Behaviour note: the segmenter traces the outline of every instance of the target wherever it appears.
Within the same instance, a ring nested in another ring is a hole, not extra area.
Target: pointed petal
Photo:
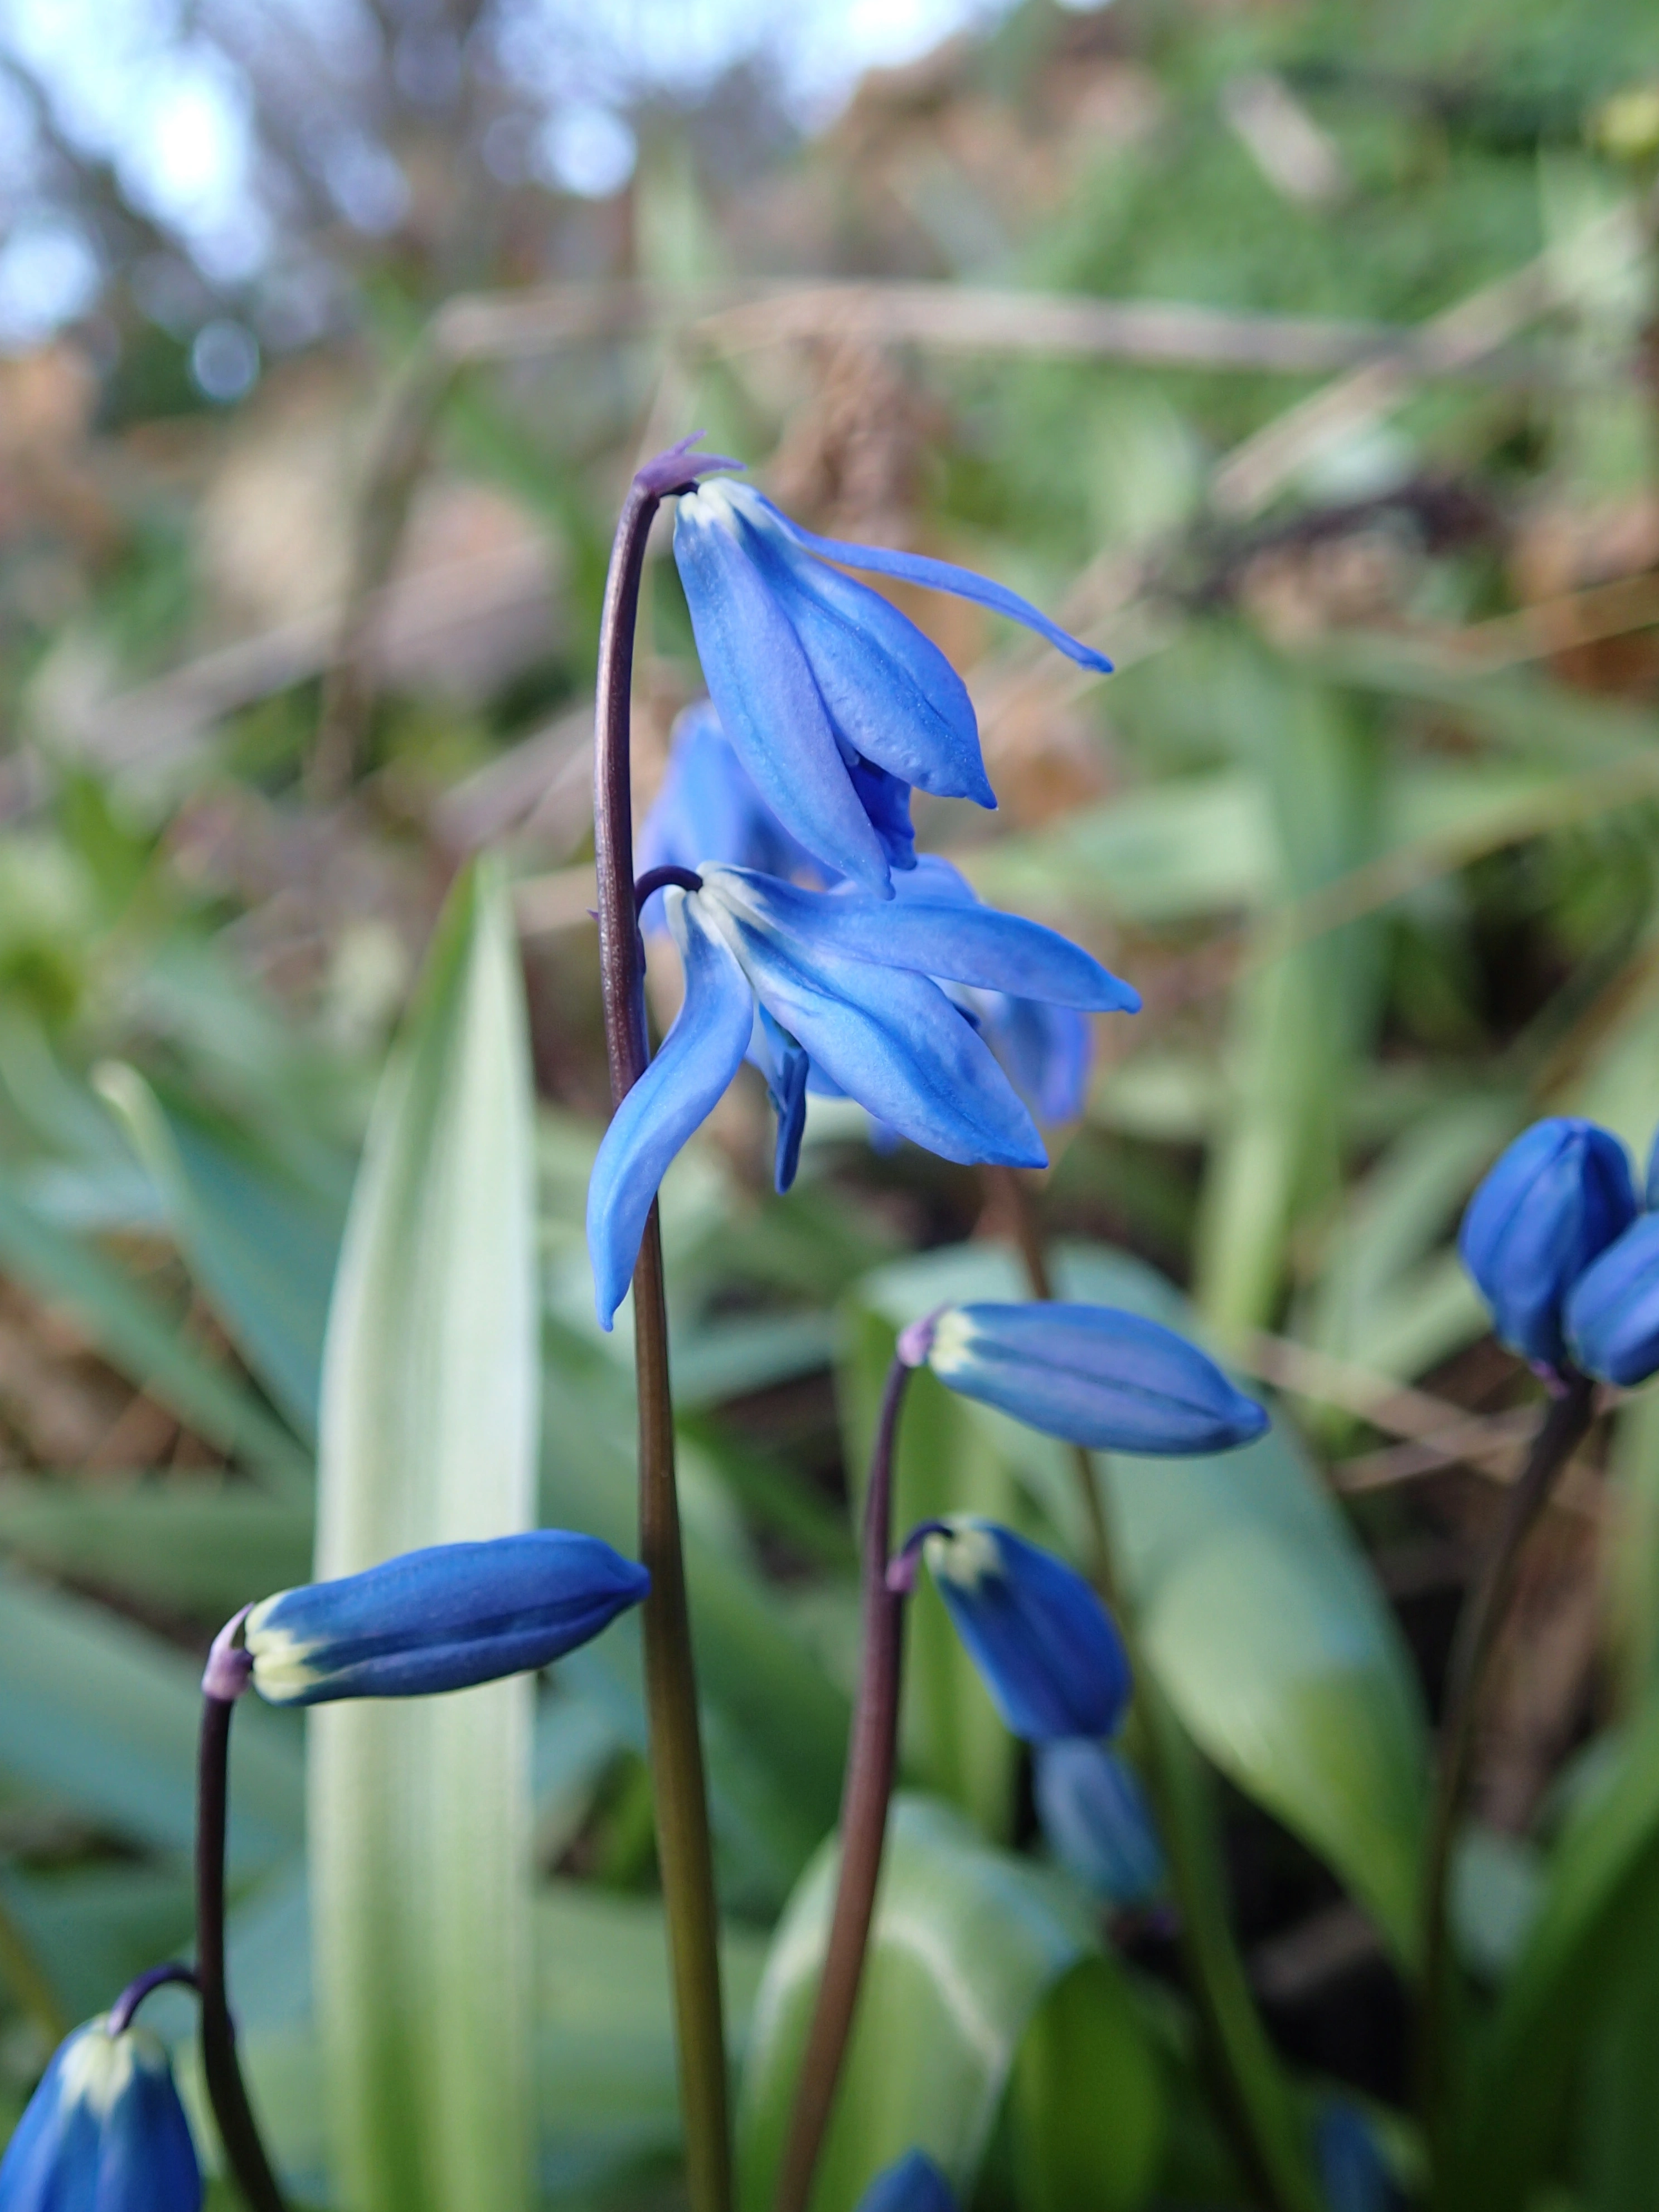
[[[754,910],[764,927],[787,935],[793,942],[848,958],[1090,1011],[1134,1011],[1140,1004],[1139,994],[1071,941],[1033,921],[951,896],[929,896],[926,884],[914,892],[907,885],[890,905],[851,893],[816,893],[744,870],[714,872],[741,886],[736,895]]]
[[[628,1289],[651,1204],[670,1163],[723,1094],[749,1046],[753,1024],[753,994],[741,968],[720,935],[708,929],[695,897],[677,890],[668,901],[669,924],[681,951],[685,978],[685,1000],[660,1049],[616,1112],[599,1149],[590,1182],[587,1203],[587,1233],[600,1324],[608,1330]]]
[[[820,861],[879,895],[889,887],[888,864],[848,778],[847,767],[805,655],[778,601],[721,507],[704,494],[680,501],[673,544],[705,678],[725,732],[763,801],[788,831]]]
[[[879,594],[799,550],[763,515],[753,527],[747,507],[732,503],[746,525],[744,540],[793,626],[829,713],[844,742],[905,781],[937,795],[968,798],[992,808],[996,801],[984,770],[974,710],[965,687],[943,653],[903,614]]]
[[[811,1069],[810,1057],[762,1005],[757,1008],[756,1030],[749,1055],[762,1069],[777,1122],[775,1158],[775,1188],[781,1196],[791,1188],[798,1170],[799,1150],[805,1122],[807,1085]]]
[[[988,1049],[935,984],[919,974],[846,959],[827,948],[787,943],[718,898],[712,908],[765,1006],[838,1088],[911,1140],[951,1161],[1042,1165],[1047,1156],[1030,1118]],[[714,871],[709,880],[717,885],[735,872]]]
[[[1109,659],[1071,635],[1019,595],[969,570],[938,559],[824,538],[804,529],[750,486],[727,488],[742,491],[745,515],[755,507],[766,508],[769,520],[795,544],[824,559],[942,591],[982,604],[1037,633],[1079,665],[1102,674],[1112,672]]]

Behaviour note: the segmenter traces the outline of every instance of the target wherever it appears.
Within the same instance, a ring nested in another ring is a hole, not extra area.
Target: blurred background
[[[589,759],[597,616],[615,507],[637,459],[696,428],[813,528],[963,560],[1026,592],[1120,662],[1106,684],[954,601],[903,600],[970,678],[1000,812],[924,803],[918,827],[994,900],[1067,929],[1141,988],[1146,1012],[1102,1024],[1087,1119],[1055,1137],[1044,1229],[1119,1245],[1174,1278],[1246,1372],[1282,1392],[1370,1553],[1428,1702],[1532,1385],[1492,1340],[1449,1241],[1471,1188],[1512,1132],[1540,1110],[1593,1112],[1644,1154],[1659,1115],[1659,19],[1644,0],[0,0],[0,2111],[17,2106],[58,2030],[186,1936],[191,1680],[211,1628],[240,1601],[306,1574],[318,1356],[340,1221],[373,1087],[447,885],[469,852],[502,848],[515,875],[539,1097],[551,1498],[595,1528],[627,1479],[628,1356],[594,1331],[580,1216],[606,1097],[592,926]],[[1006,1229],[975,1178],[816,1109],[799,1189],[774,1199],[762,1094],[744,1079],[672,1176],[665,1203],[693,1522],[726,1578],[708,1633],[717,1808],[739,2014],[772,1917],[835,1809],[854,1616],[834,1363],[839,1299],[919,1251]],[[672,2163],[672,2094],[635,1694],[586,1659],[563,1670],[538,1741],[538,1853],[567,1964],[544,2033],[580,2074],[544,2118],[548,2188],[595,2201]],[[1534,1551],[1479,1763],[1489,1960],[1513,1950],[1556,1778],[1659,1674],[1659,1416],[1627,1404]],[[1374,2095],[1402,2089],[1401,2003],[1370,1926],[1288,1826],[1229,1797],[1229,1861],[1252,1976],[1284,2048]],[[317,2160],[294,1869],[301,1823],[298,1735],[250,1714],[239,1980],[291,2100],[289,2155]],[[647,574],[637,720],[641,804],[698,672],[672,562]],[[917,1724],[913,1766],[1006,1835],[1030,1832],[1029,1800]]]

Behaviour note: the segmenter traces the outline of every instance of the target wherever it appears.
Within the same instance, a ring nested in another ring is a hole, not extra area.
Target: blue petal
[[[1037,1745],[1033,1764],[1034,1799],[1044,1838],[1055,1857],[1083,1886],[1115,1908],[1141,1905],[1164,1886],[1166,1863],[1144,1791],[1133,1767],[1114,1752],[1091,1739],[1056,1740]]]
[[[1315,2154],[1328,2212],[1389,2212],[1402,2201],[1378,2150],[1371,2130],[1358,2109],[1345,2100],[1332,2100],[1326,2105],[1315,2129]]]
[[[439,1546],[404,1554],[353,1576],[284,1591],[253,1607],[245,1626],[254,1687],[272,1703],[308,1705],[343,1698],[433,1694],[545,1666],[595,1635],[649,1592],[649,1575],[597,1538],[561,1530],[543,1530],[485,1541]]]
[[[668,904],[669,921],[681,951],[685,982],[684,1004],[663,1045],[617,1110],[599,1148],[588,1188],[586,1223],[599,1321],[608,1330],[629,1285],[649,1212],[667,1166],[722,1096],[750,1044],[755,1007],[750,988],[725,942],[705,926],[696,899],[680,892]]]
[[[994,1054],[1041,1126],[1053,1126],[1080,1118],[1085,1109],[1094,1034],[1087,1016],[1072,1008],[1005,994],[988,994],[981,1028]]]
[[[848,765],[849,780],[877,836],[890,866],[896,870],[912,872],[917,864],[910,813],[910,787],[890,772],[859,757]],[[767,872],[791,874],[795,871],[771,869]]]
[[[1109,659],[1072,636],[1020,596],[970,570],[934,558],[823,538],[803,528],[750,487],[744,486],[745,501],[766,508],[769,520],[794,544],[827,560],[936,589],[987,605],[1037,633],[1077,663],[1097,673],[1111,673]]]
[[[1269,1424],[1265,1411],[1236,1388],[1216,1364],[1178,1334],[1141,1316],[1103,1306],[1036,1301],[1016,1304],[979,1304],[947,1309],[937,1320],[927,1359],[933,1372],[954,1391],[997,1407],[1029,1425],[1091,1449],[1125,1450],[1149,1455],[1192,1455],[1231,1449],[1264,1433]]]
[[[1656,1133],[1650,1149],[1644,1180],[1644,1203],[1648,1211],[1659,1211],[1659,1132]]]
[[[804,651],[776,598],[720,508],[701,495],[680,501],[673,544],[706,682],[726,735],[767,806],[803,847],[834,870],[884,895],[890,878],[881,845],[852,787],[839,744]]]
[[[1139,995],[1079,946],[1036,922],[979,904],[932,894],[930,878],[914,888],[907,878],[889,904],[850,891],[819,893],[745,871],[720,872],[736,878],[763,924],[805,947],[854,960],[1091,1011],[1134,1011],[1139,1006]]]
[[[1583,1372],[1623,1387],[1635,1386],[1659,1370],[1659,1214],[1644,1214],[1580,1275],[1567,1297],[1565,1318],[1566,1343],[1573,1360]]]
[[[146,2030],[135,2027],[113,2038],[100,2018],[79,2027],[59,2046],[11,2136],[0,2165],[0,2203],[7,2212],[199,2212],[204,2190],[194,2145],[163,2045]],[[100,2060],[120,2062],[119,2044],[130,2061],[118,2094],[103,2109],[96,2094]],[[90,2055],[84,2047],[91,2039],[100,2046]]]
[[[981,1040],[931,980],[902,969],[882,969],[776,934],[724,903],[718,907],[762,1003],[839,1089],[913,1141],[949,1160],[1018,1165],[1043,1165],[1047,1157],[1030,1117]],[[738,872],[717,871],[706,880],[716,892],[732,884]]]
[[[966,798],[993,809],[996,801],[984,770],[975,713],[965,687],[941,651],[883,596],[801,552],[768,524],[776,512],[745,487],[727,487],[721,495],[746,525],[744,542],[794,629],[842,744],[914,786],[940,796]]]
[[[1029,1741],[1111,1735],[1121,1719],[1133,1687],[1127,1659],[1115,1627],[1091,1585],[1061,1560],[997,1524],[974,1516],[956,1516],[947,1524],[949,1533],[928,1535],[924,1554],[954,1624],[1010,1730]]]
[[[1592,1260],[1620,1235],[1636,1215],[1636,1200],[1628,1156],[1617,1138],[1591,1121],[1571,1117],[1551,1117],[1533,1125],[1509,1146],[1478,1188],[1462,1224],[1458,1244],[1465,1264],[1492,1313],[1495,1330],[1501,1340],[1528,1358],[1554,1366],[1565,1355],[1560,1315],[1568,1291]]]
[[[639,832],[635,864],[637,875],[669,865],[695,871],[709,862],[736,864],[784,878],[815,869],[811,857],[764,804],[707,701],[688,707],[676,720],[664,781]],[[657,891],[647,902],[641,917],[648,928],[665,928],[663,895]]]
[[[806,1115],[806,1100],[811,1060],[796,1040],[782,1030],[763,1006],[757,1010],[757,1038],[750,1054],[762,1067],[777,1122],[775,1157],[775,1188],[780,1195],[787,1194],[795,1179]]]
[[[921,2149],[914,2148],[874,2178],[860,2200],[855,2212],[957,2212],[956,2201],[946,2178],[934,2160]]]

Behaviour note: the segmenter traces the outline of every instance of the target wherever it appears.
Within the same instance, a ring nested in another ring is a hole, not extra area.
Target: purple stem
[[[696,872],[673,864],[665,864],[643,872],[633,885],[635,913],[641,913],[647,900],[657,891],[668,886],[677,886],[690,892],[702,889],[702,879]]]
[[[156,1966],[140,1975],[122,1991],[107,2014],[107,2031],[112,2037],[127,2032],[142,2002],[156,1988],[174,1983],[198,1989],[199,1985],[197,1973],[189,1966],[176,1962]]]

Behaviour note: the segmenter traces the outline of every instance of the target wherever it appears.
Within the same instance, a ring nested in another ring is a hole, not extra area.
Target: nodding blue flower
[[[957,2212],[956,2199],[945,2173],[932,2157],[920,2148],[913,2148],[875,2177],[860,2200],[855,2212]]]
[[[1122,1909],[1143,1905],[1164,1887],[1166,1871],[1164,1856],[1144,1791],[1134,1769],[1109,1747],[1090,1739],[1065,1739],[1037,1744],[1033,1759],[1033,1782],[1036,1807],[1044,1838],[1055,1858],[1079,1883],[1112,1907]]]
[[[600,1322],[608,1328],[628,1286],[650,1206],[669,1163],[717,1103],[757,1036],[756,1005],[769,1017],[757,1048],[797,1145],[807,1063],[902,1135],[949,1160],[1030,1166],[1047,1159],[1036,1127],[988,1047],[933,978],[1089,1009],[1131,1008],[1137,996],[1081,949],[1038,924],[986,908],[915,896],[888,905],[851,889],[824,894],[734,867],[703,869],[700,890],[667,891],[665,908],[684,968],[685,1000],[661,1049],[617,1109],[601,1146],[588,1190],[587,1227]],[[793,1172],[788,1145],[781,1143],[780,1167]]]
[[[58,2049],[15,2129],[0,2165],[0,2204],[6,2212],[199,2212],[204,2192],[195,2148],[163,2045],[148,2029],[130,2025],[113,2033],[106,2014],[77,2027]]]
[[[1561,1317],[1567,1294],[1590,1262],[1628,1227],[1638,1211],[1630,1163],[1623,1145],[1610,1132],[1585,1119],[1553,1116],[1534,1124],[1513,1141],[1482,1182],[1465,1213],[1458,1241],[1464,1263],[1492,1314],[1495,1332],[1503,1342],[1533,1362],[1557,1368],[1566,1354]]]
[[[1118,1631],[1097,1594],[1083,1577],[1052,1553],[981,1516],[960,1515],[922,1524],[908,1540],[888,1572],[891,1587],[908,1588],[919,1548],[959,1635],[1011,1732],[1030,1742],[1112,1735],[1122,1717],[1133,1687],[1129,1663]]]
[[[783,878],[820,878],[823,872],[766,805],[724,732],[713,706],[705,700],[689,707],[676,719],[664,781],[638,835],[635,866],[640,876],[669,865],[694,872],[708,862],[736,865]],[[661,893],[653,893],[641,915],[650,927],[663,928]]]
[[[1576,1280],[1566,1298],[1564,1332],[1571,1359],[1584,1373],[1626,1388],[1641,1382],[1659,1370],[1659,1213],[1647,1212],[1607,1247]]]
[[[890,891],[890,867],[907,866],[908,787],[995,806],[981,756],[976,721],[966,689],[944,655],[890,602],[830,564],[836,562],[973,599],[1034,629],[1086,668],[1109,673],[1110,664],[1007,589],[944,561],[818,537],[793,522],[751,487],[723,480],[702,484],[680,498],[673,543],[707,686],[731,741],[767,805],[799,842],[830,868],[884,896]]]
[[[926,1364],[951,1389],[995,1407],[1031,1426],[1085,1447],[1154,1455],[1190,1455],[1232,1449],[1261,1436],[1270,1424],[1265,1409],[1237,1389],[1214,1361],[1178,1334],[1141,1316],[1104,1306],[1045,1301],[948,1307],[905,1333],[905,1357],[914,1364]]]
[[[347,1698],[415,1696],[445,1692],[546,1665],[599,1633],[618,1613],[644,1599],[651,1584],[647,1571],[597,1538],[566,1531],[549,1530],[413,1551],[351,1576],[283,1591],[252,1607],[243,1631],[254,1689],[276,1705],[308,1705]]]
[[[1401,2200],[1377,2147],[1372,2130],[1358,2109],[1347,2101],[1333,2100],[1325,2104],[1315,2129],[1315,2156],[1328,2212],[1390,2212]]]

